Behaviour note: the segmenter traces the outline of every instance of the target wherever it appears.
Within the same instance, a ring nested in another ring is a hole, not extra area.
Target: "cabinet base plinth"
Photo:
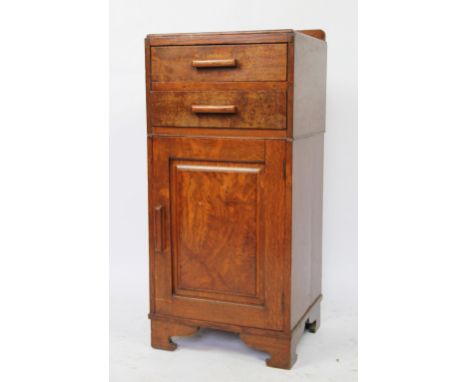
[[[320,304],[321,296],[316,301],[307,311],[291,331],[285,332],[218,324],[172,317],[150,315],[151,321],[151,344],[153,348],[172,351],[177,348],[177,344],[172,341],[171,337],[176,336],[190,336],[198,332],[201,327],[240,333],[240,338],[246,345],[255,349],[269,354],[269,358],[266,361],[267,366],[284,369],[290,369],[297,360],[296,347],[305,330],[314,333],[319,329],[320,323]]]
[[[171,336],[189,336],[194,334],[198,332],[199,327],[182,324],[174,322],[157,319],[153,319],[151,322],[151,346],[156,349],[159,349],[171,351],[175,350],[177,348],[177,344],[172,341]]]
[[[285,369],[290,369],[296,361],[297,357],[292,341],[292,338],[281,338],[264,335],[258,335],[242,333],[240,335],[241,340],[247,345],[255,349],[268,353],[270,356],[266,361],[267,366]]]

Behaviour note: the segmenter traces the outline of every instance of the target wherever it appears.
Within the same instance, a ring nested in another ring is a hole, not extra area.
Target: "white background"
[[[326,31],[328,46],[327,131],[325,137],[323,265],[323,315],[321,332],[317,339],[307,338],[298,350],[299,360],[294,369],[286,376],[300,380],[309,375],[315,378],[335,377],[342,381],[356,381],[357,356],[357,23],[356,1],[255,1],[176,1],[170,2],[111,0],[110,84],[111,88],[111,280],[111,375],[113,381],[144,380],[149,376],[165,376],[164,359],[169,358],[174,365],[181,365],[189,359],[200,365],[200,371],[191,375],[191,380],[201,380],[211,376],[214,381],[223,379],[224,366],[233,363],[240,355],[228,349],[233,344],[215,343],[207,340],[208,335],[202,335],[198,343],[188,344],[180,341],[179,351],[171,355],[137,346],[134,341],[145,341],[141,344],[148,348],[149,322],[145,318],[148,311],[147,192],[146,169],[146,113],[143,38],[150,33],[163,33],[275,29],[322,29]],[[253,380],[266,373],[262,360],[267,355],[254,355],[237,340],[237,352],[246,352],[231,379]],[[224,354],[216,362],[198,349],[204,346],[212,352]],[[182,369],[166,376],[167,380],[182,379]],[[283,372],[268,371],[270,378],[287,378]],[[307,355],[321,353],[328,353],[319,357]]]
[[[0,375],[1,381],[104,381],[108,379],[108,107],[108,4],[89,0],[73,3],[54,0],[2,3],[0,13],[0,39],[2,50],[0,65]],[[363,381],[467,380],[466,355],[468,313],[466,299],[468,188],[467,175],[467,96],[466,5],[456,0],[441,2],[395,0],[389,3],[361,0],[359,6],[359,253],[359,378]],[[183,367],[193,374],[201,368],[187,360],[187,354],[201,353],[205,363],[219,348],[233,342],[227,376],[238,370],[239,363],[250,362],[267,373],[258,354],[244,354],[234,340],[216,342],[205,351],[194,348],[203,338],[173,354],[186,358],[182,365],[164,359],[169,376]],[[336,349],[342,326],[311,336]],[[306,361],[319,366],[330,354],[317,351],[316,339]],[[317,375],[304,375],[303,380],[342,380],[332,373],[336,368]],[[347,0],[324,16],[345,18]],[[260,28],[264,16],[253,13],[249,29]],[[184,21],[174,16],[170,21],[181,32]],[[228,30],[228,24],[199,30]],[[137,290],[143,282],[136,273],[134,286]],[[262,374],[258,380],[274,380],[270,374]],[[146,380],[164,380],[155,373]],[[164,11],[162,1],[154,17]],[[319,26],[308,21],[299,27]],[[318,9],[325,3],[309,2]],[[306,16],[311,22],[317,9]],[[138,346],[147,346],[145,335]],[[122,327],[133,327],[133,322],[123,323]],[[177,1],[181,13],[186,5]],[[139,334],[148,329],[142,324]],[[267,20],[264,27],[275,26]],[[289,21],[285,27],[297,27]]]

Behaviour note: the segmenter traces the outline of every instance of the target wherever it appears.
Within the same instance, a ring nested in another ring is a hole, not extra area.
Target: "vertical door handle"
[[[156,207],[155,206],[154,221],[155,243],[156,253],[162,253],[165,248],[165,243],[164,238],[165,234],[164,229],[164,207],[160,205]]]

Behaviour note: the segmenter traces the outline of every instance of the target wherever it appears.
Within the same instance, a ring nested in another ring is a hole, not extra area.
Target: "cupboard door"
[[[285,224],[283,167],[285,156],[285,142],[241,139],[189,138],[157,137],[153,139],[153,180],[151,188],[152,212],[153,261],[151,262],[153,306],[156,314],[171,315],[192,319],[281,330],[285,322],[282,313],[283,297],[283,271],[285,266],[284,235]]]

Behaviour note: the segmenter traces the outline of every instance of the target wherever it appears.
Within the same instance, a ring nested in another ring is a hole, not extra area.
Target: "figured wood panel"
[[[219,82],[228,81],[285,81],[287,70],[287,44],[253,44],[249,45],[219,45],[199,46],[151,47],[151,80],[158,82],[194,82],[215,81]],[[216,65],[221,65],[220,59],[231,64],[223,66],[195,67],[201,63],[212,62],[216,59]]]
[[[202,91],[225,90],[231,91],[236,90],[246,91],[249,90],[269,90],[286,91],[288,88],[288,82],[271,82],[265,81],[263,82],[190,82],[151,82],[150,90],[157,91]]]
[[[174,238],[173,256],[175,295],[203,297],[227,301],[254,302],[260,298],[261,291],[262,267],[262,243],[257,242],[262,238],[258,229],[260,190],[260,176],[263,166],[250,164],[239,163],[184,161],[171,161],[171,168],[172,234]],[[256,299],[244,299],[245,295]]]
[[[243,129],[286,129],[286,92],[273,90],[241,91],[234,91],[151,91],[151,122],[153,126],[178,127],[234,128]],[[235,106],[235,113],[222,115],[216,114],[203,114],[195,113],[192,109],[193,105],[206,106]]]
[[[192,160],[207,160],[229,162],[235,162],[237,161],[263,163],[265,160],[265,144],[262,140],[246,139],[222,139],[206,137],[156,137],[153,141],[153,147],[155,142],[159,143],[158,150],[154,159],[158,161],[158,164],[169,156],[174,159],[179,158],[189,158]],[[160,176],[168,176],[167,172],[168,168],[160,169]]]
[[[261,130],[239,129],[230,129],[226,128],[222,129],[220,128],[216,129],[214,134],[213,129],[199,128],[171,127],[153,127],[153,134],[159,136],[174,136],[185,137],[189,136],[194,138],[199,137],[233,137],[240,138],[244,137],[246,138],[269,139],[282,139],[286,138],[286,130]]]
[[[161,206],[164,243],[160,252],[154,251],[151,273],[154,283],[154,297],[155,314],[274,330],[283,330],[285,323],[284,299],[283,290],[287,280],[283,274],[287,261],[284,250],[285,214],[285,185],[283,175],[285,155],[285,142],[250,139],[218,138],[175,138],[153,137],[153,173],[152,208]],[[184,214],[195,213],[198,203],[206,204],[198,217],[192,218]],[[210,262],[209,269],[201,269],[204,261]],[[218,251],[217,257],[210,258],[210,250]],[[214,167],[218,167],[219,175],[210,174]],[[189,257],[195,257],[200,261],[195,266]],[[207,275],[213,271],[219,274],[213,278]],[[178,181],[185,190],[176,189]],[[180,263],[183,267],[179,284]],[[239,216],[237,208],[247,216]],[[230,266],[239,273],[224,268]],[[189,269],[198,266],[197,271]],[[175,175],[180,171],[182,177]],[[248,227],[235,226],[242,224]]]

